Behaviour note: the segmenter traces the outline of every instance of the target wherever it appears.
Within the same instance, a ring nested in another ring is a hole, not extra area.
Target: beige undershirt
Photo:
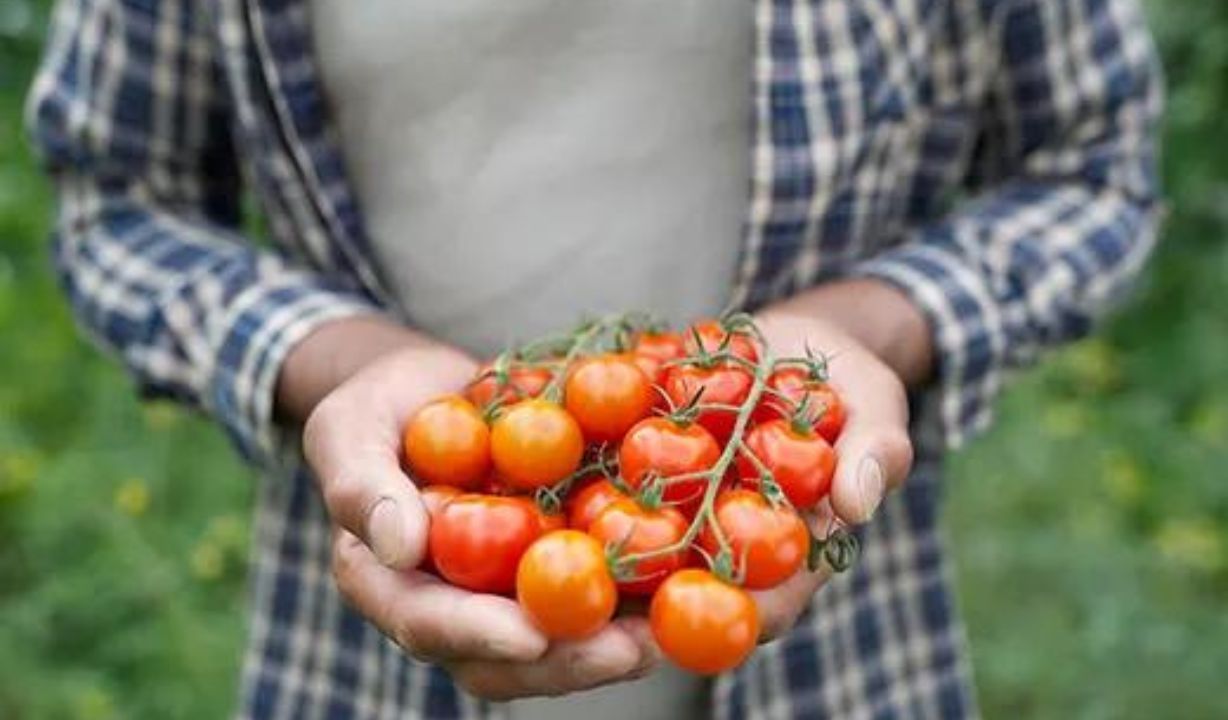
[[[479,355],[491,355],[507,344],[563,328],[585,314],[631,309],[649,310],[677,322],[718,312],[726,303],[739,253],[748,194],[752,7],[737,0],[312,0],[314,39],[333,115],[381,270],[413,325]],[[705,683],[670,668],[639,681],[556,699],[514,702],[509,709],[516,719],[677,720],[706,717]]]

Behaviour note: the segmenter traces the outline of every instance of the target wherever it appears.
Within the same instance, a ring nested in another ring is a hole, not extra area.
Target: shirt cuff
[[[880,279],[900,289],[919,307],[927,318],[933,335],[936,365],[936,391],[941,420],[943,441],[948,448],[957,448],[990,426],[994,401],[1000,390],[1007,352],[1007,332],[1000,305],[982,277],[971,268],[963,257],[935,244],[911,241],[857,265],[851,272],[855,276]]]
[[[297,430],[278,426],[274,421],[276,383],[286,355],[297,343],[323,324],[340,318],[381,313],[378,308],[360,296],[297,276],[285,278],[285,283],[259,284],[245,290],[233,299],[222,325],[221,339],[206,395],[206,407],[222,424],[245,458],[264,468],[291,467],[298,464],[299,447]]]

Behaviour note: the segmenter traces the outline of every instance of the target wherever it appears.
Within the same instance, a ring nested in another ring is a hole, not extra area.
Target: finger
[[[514,601],[500,596],[473,593],[451,586],[432,576],[418,571],[398,571],[380,564],[368,548],[349,532],[339,530],[334,540],[333,570],[338,588],[347,602],[411,654],[423,660],[439,661],[457,658],[524,662],[536,660],[546,651],[548,641],[530,622]]]
[[[847,406],[848,420],[836,446],[839,461],[831,492],[832,506],[838,517],[851,524],[864,523],[872,517],[886,493],[900,485],[906,478],[912,463],[913,450],[908,431],[908,406],[906,393],[899,379],[877,360],[865,353],[850,354],[832,360],[832,382]]]
[[[659,654],[645,618],[624,617],[615,620],[590,639],[555,643],[537,662],[527,663],[472,662],[453,664],[450,668],[455,680],[470,693],[489,700],[504,701],[523,697],[543,695],[554,696],[592,688],[619,681],[642,677],[659,662]]]
[[[326,398],[309,418],[304,430],[304,453],[317,477],[326,505],[333,520],[367,544],[383,564],[397,568],[415,567],[424,555],[429,524],[427,515],[414,483],[400,470],[399,455],[399,419],[380,411],[381,403],[365,400],[361,389],[342,396]]]

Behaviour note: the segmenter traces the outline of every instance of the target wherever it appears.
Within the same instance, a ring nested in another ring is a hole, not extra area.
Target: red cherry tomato
[[[649,613],[651,630],[660,648],[679,667],[701,675],[715,675],[735,668],[747,658],[756,646],[760,629],[758,614],[754,601],[745,590],[721,581],[708,571],[699,569],[683,569],[670,576],[652,597]]]
[[[754,426],[744,437],[744,447],[770,471],[775,481],[793,506],[801,510],[811,509],[825,497],[830,489],[837,461],[836,453],[828,442],[808,428],[801,432],[789,421],[777,419]],[[737,460],[738,477],[748,487],[757,488],[761,477],[760,468],[743,453]]]
[[[564,479],[579,467],[584,451],[584,442],[581,429],[573,417],[558,405],[543,399],[531,399],[516,403],[506,409],[494,422],[491,433],[491,456],[496,470],[507,485],[516,490],[527,491],[554,484]]]
[[[403,444],[405,461],[412,475],[423,484],[445,484],[467,489],[476,488],[485,478],[491,464],[491,450],[490,431],[480,412],[469,402],[458,396],[445,396],[424,406],[410,419],[404,431]]]
[[[695,323],[683,334],[687,355],[698,355],[700,347],[708,354],[717,352],[729,337],[726,350],[735,356],[751,362],[757,362],[759,358],[756,340],[749,332],[742,330],[729,333],[719,321],[708,320]],[[700,342],[696,343],[696,334]]]
[[[674,366],[667,373],[664,388],[675,407],[685,406],[702,389],[700,404],[707,404],[729,406],[729,409],[707,409],[699,414],[697,422],[707,428],[718,441],[725,443],[730,438],[737,419],[737,408],[745,402],[754,383],[753,375],[745,368],[727,363],[721,363],[711,368],[690,364]]]
[[[609,622],[617,606],[617,590],[606,564],[604,549],[594,538],[576,530],[561,530],[544,535],[531,545],[520,560],[516,580],[517,597],[521,606],[532,621],[548,638],[559,640],[577,640],[593,635]]]
[[[590,525],[587,532],[608,548],[617,548],[620,556],[658,551],[680,542],[688,530],[688,522],[680,512],[670,507],[662,507],[655,510],[645,509],[629,497],[612,502]],[[618,581],[619,591],[629,595],[649,595],[662,583],[669,574],[685,565],[689,555],[689,549],[684,548],[677,551],[638,562],[631,570],[635,579]]]
[[[791,419],[797,406],[806,398],[808,413],[815,419],[813,423],[816,431],[827,441],[834,444],[846,423],[846,409],[840,397],[828,383],[813,378],[803,367],[786,367],[773,372],[767,383],[768,387],[787,397],[788,401],[767,395],[756,409],[753,418],[761,423],[777,418]]]
[[[501,404],[508,404],[521,400],[535,397],[540,394],[553,378],[550,369],[538,367],[512,367],[508,372],[507,381],[501,388],[497,377],[493,373],[493,363],[487,363],[480,368],[472,381],[465,391],[465,397],[480,408],[484,408],[497,398]]]
[[[640,368],[646,373],[655,384],[661,384],[664,379],[667,363],[685,357],[686,353],[685,343],[680,335],[672,332],[654,333],[646,333],[638,334],[633,342],[631,352]]]
[[[520,499],[469,494],[462,494],[447,502],[433,518],[428,537],[428,550],[440,575],[453,585],[477,592],[507,594],[514,590],[517,564],[525,551],[541,534],[541,521],[533,508]]]
[[[565,504],[568,527],[586,531],[593,520],[612,503],[626,497],[612,482],[603,477],[592,480],[581,486],[569,496]]]
[[[444,505],[456,497],[462,494],[460,490],[452,486],[444,485],[432,485],[421,489],[420,494],[423,503],[432,522]],[[428,546],[428,550],[418,568],[427,572],[435,572],[434,562],[430,555]]]
[[[620,441],[631,426],[650,414],[656,399],[651,380],[640,368],[629,354],[606,354],[583,359],[577,363],[568,375],[564,389],[565,407],[580,425],[586,440],[596,443]]]
[[[801,517],[788,506],[774,507],[758,492],[736,489],[722,491],[716,501],[714,508],[716,522],[729,545],[734,563],[745,587],[754,590],[771,588],[790,578],[802,567],[809,550],[809,534]],[[710,528],[705,528],[701,536],[701,547],[714,558],[721,548]]]
[[[643,420],[627,432],[619,450],[620,474],[628,488],[639,491],[650,476],[666,478],[710,469],[719,459],[721,448],[711,434],[699,424],[680,425],[667,418],[655,417]],[[663,497],[666,501],[679,503],[698,502],[708,485],[704,477],[671,484],[664,490]]]

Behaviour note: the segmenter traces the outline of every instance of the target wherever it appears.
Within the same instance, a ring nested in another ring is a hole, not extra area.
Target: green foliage
[[[1228,488],[1228,390],[1220,379],[1228,365],[1228,146],[1217,121],[1228,113],[1228,5],[1202,0],[1154,2],[1154,27],[1163,49],[1171,91],[1164,164],[1171,211],[1162,245],[1141,296],[1099,338],[1081,343],[1016,383],[1003,402],[996,431],[953,461],[948,518],[982,702],[989,717],[1098,718],[1221,717],[1228,714],[1220,683],[1228,658]],[[45,259],[50,200],[21,139],[19,108],[46,14],[42,0],[2,0],[0,8],[0,659],[0,718],[144,718],[225,716],[233,695],[243,623],[243,574],[253,477],[235,461],[216,429],[174,407],[138,405],[120,372],[79,341]]]

